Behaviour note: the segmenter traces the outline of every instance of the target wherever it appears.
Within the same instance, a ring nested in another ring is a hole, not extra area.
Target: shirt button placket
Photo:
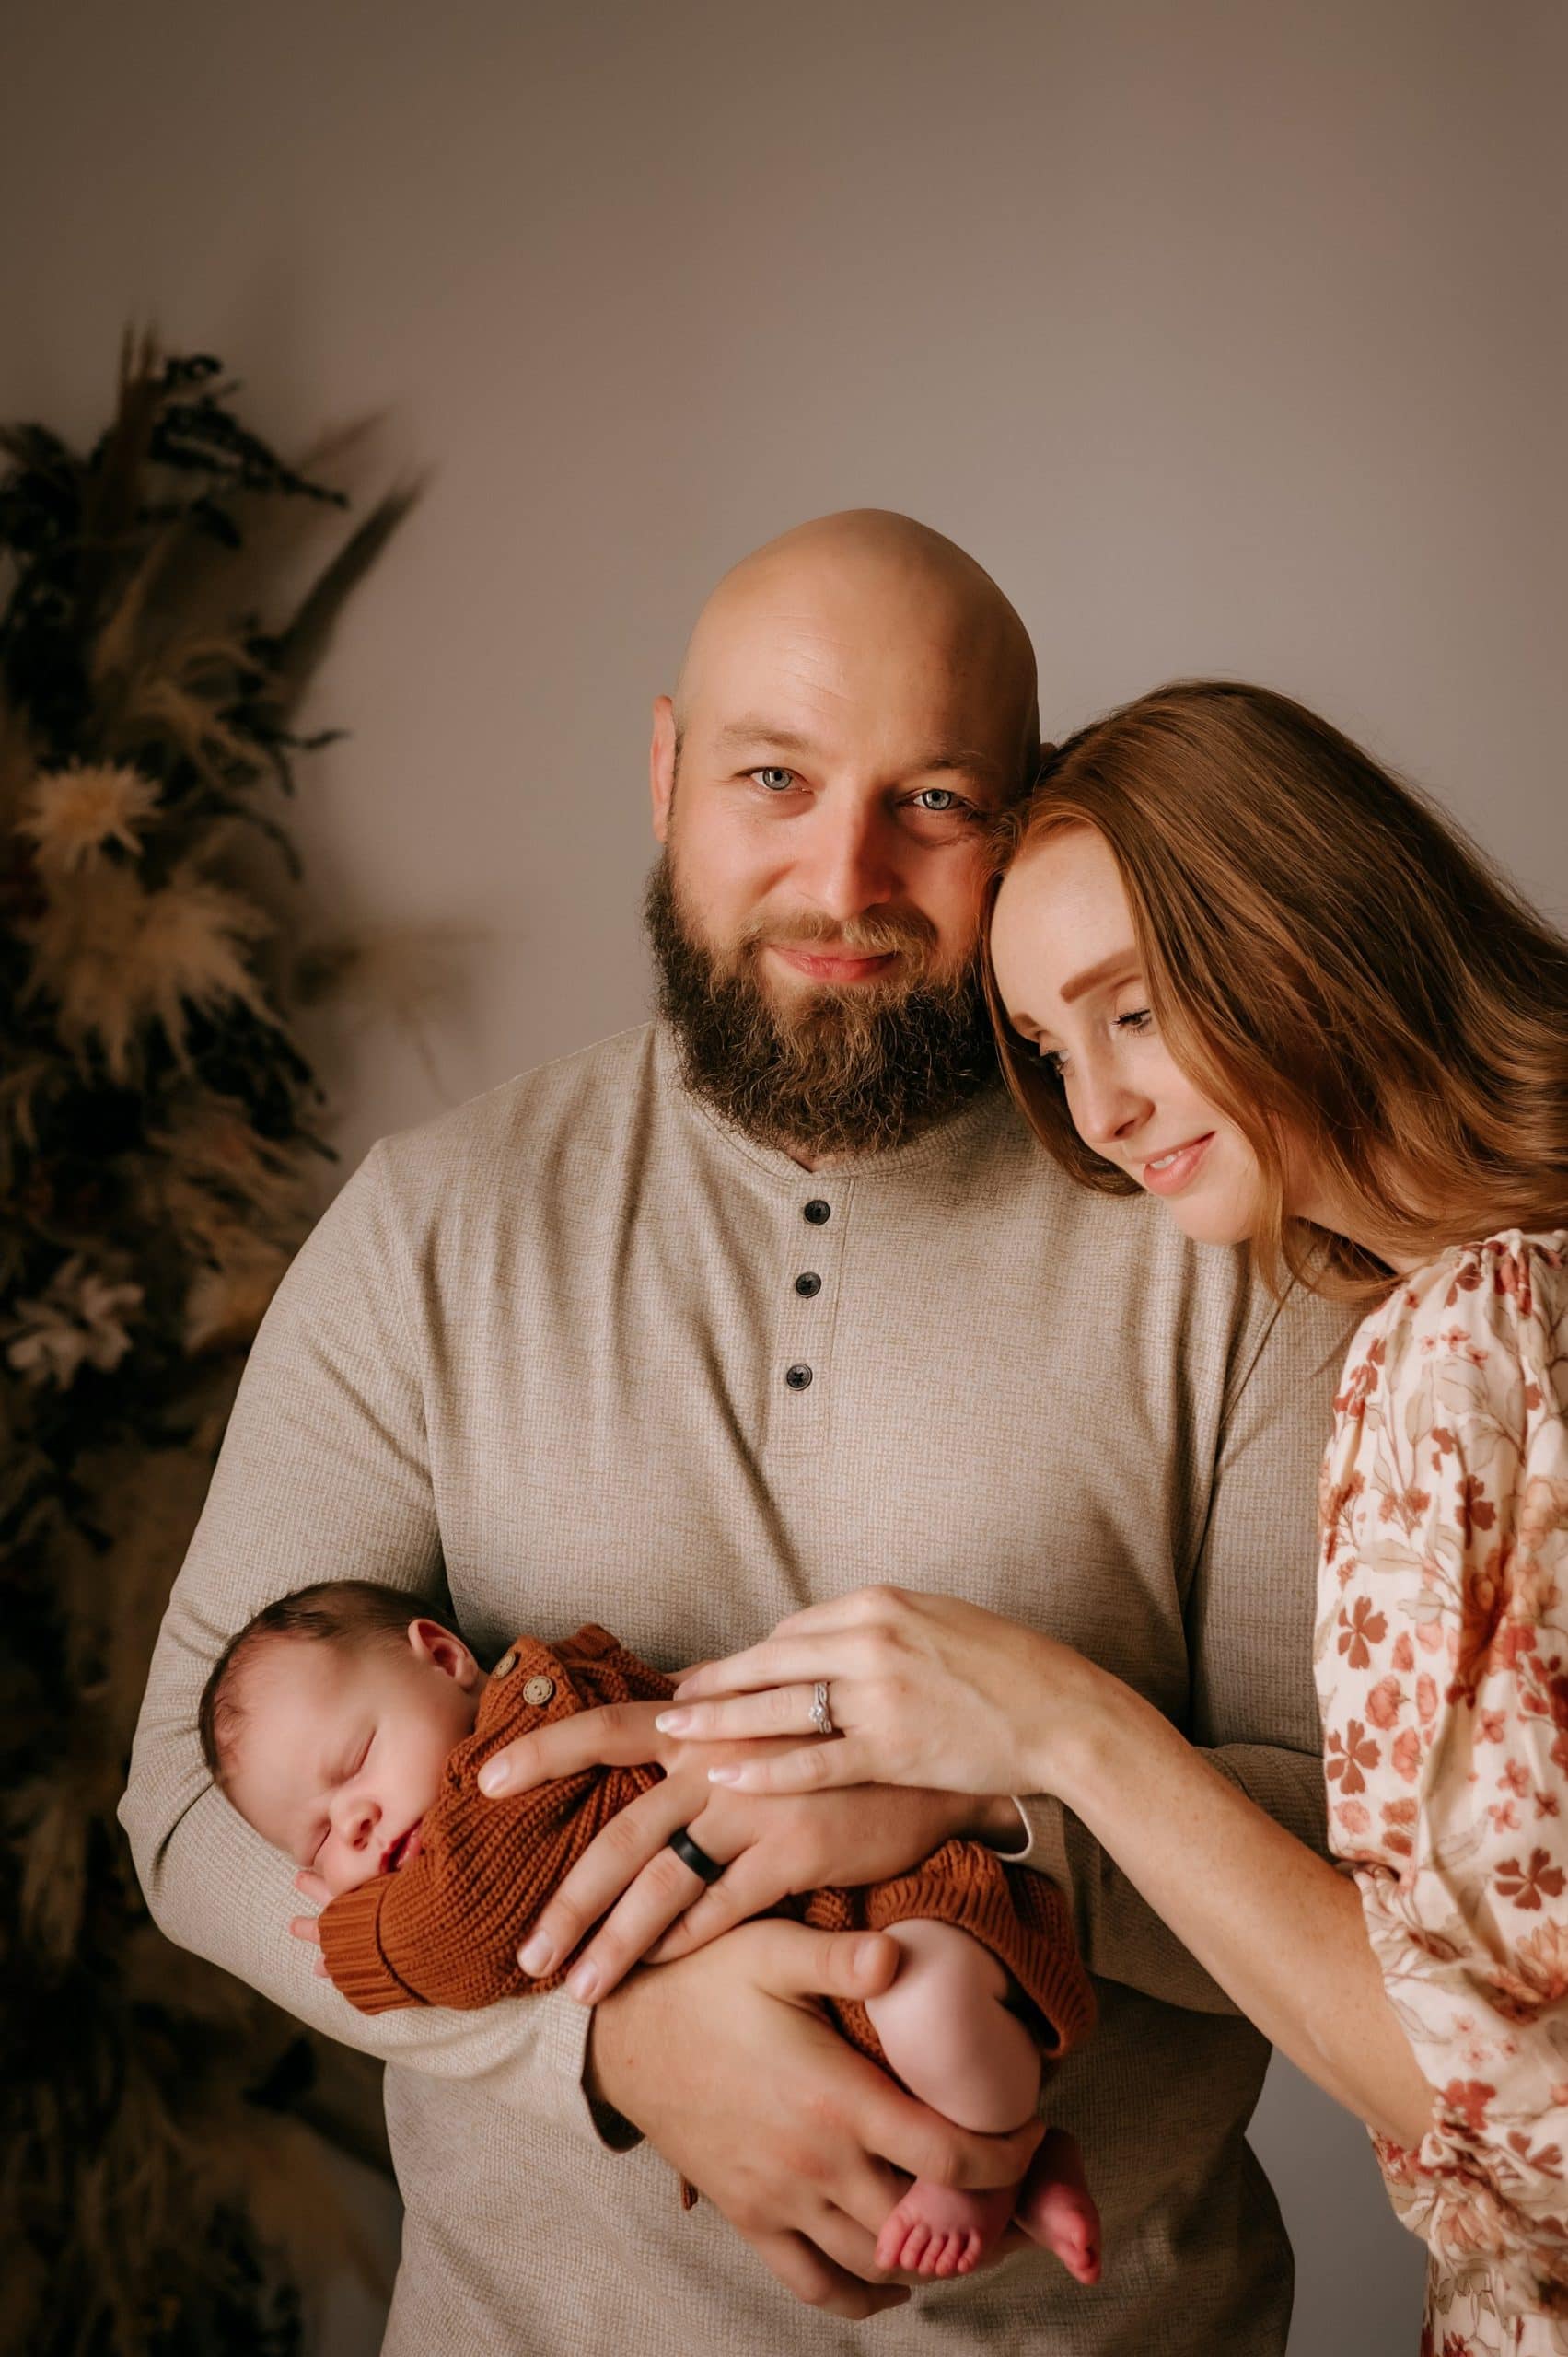
[[[789,1281],[796,1314],[784,1319],[782,1386],[789,1396],[778,1425],[780,1439],[800,1441],[816,1435],[827,1400],[821,1376],[832,1302],[821,1298],[833,1272],[830,1267],[827,1277],[819,1265],[798,1266],[799,1255]],[[814,1194],[799,1205],[799,1216],[808,1230],[815,1231],[809,1258],[813,1264],[837,1260],[838,1237],[825,1235],[835,1216],[835,1207],[828,1198]]]

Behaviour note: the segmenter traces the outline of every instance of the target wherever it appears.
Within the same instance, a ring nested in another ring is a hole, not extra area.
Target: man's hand
[[[509,1793],[594,1765],[660,1762],[665,1780],[616,1816],[578,1860],[542,1912],[519,1960],[536,1979],[555,1971],[600,1917],[607,1918],[571,1973],[568,1985],[585,2003],[604,1997],[658,1941],[660,1961],[681,1956],[790,1896],[827,1885],[854,1886],[902,1874],[958,1833],[1005,1841],[1021,1830],[1015,1805],[955,1794],[865,1787],[762,1801],[711,1785],[706,1773],[725,1747],[686,1745],[656,1731],[658,1704],[611,1706],[555,1722],[495,1755],[507,1762]],[[669,1834],[680,1827],[726,1872],[709,1887],[668,1848]],[[767,1747],[736,1746],[749,1759]]]
[[[878,1934],[827,1934],[781,1920],[745,1925],[719,1945],[657,1971],[635,1975],[595,2010],[587,2091],[634,2124],[673,2166],[703,2192],[798,2299],[833,2315],[863,2319],[909,2296],[875,2259],[876,2238],[911,2177],[969,2189],[1012,2184],[1022,2178],[1041,2130],[1033,2120],[1009,2136],[981,2136],[958,2129],[901,2091],[888,2075],[846,2045],[819,2009],[822,1995],[865,1998],[887,1987],[898,1966],[895,1944]]]

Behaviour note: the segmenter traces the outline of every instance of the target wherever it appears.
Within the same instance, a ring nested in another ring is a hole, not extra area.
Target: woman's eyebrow
[[[1109,981],[1137,970],[1137,954],[1135,948],[1128,947],[1116,952],[1083,971],[1062,985],[1059,994],[1063,1004],[1073,1001],[1089,990]]]

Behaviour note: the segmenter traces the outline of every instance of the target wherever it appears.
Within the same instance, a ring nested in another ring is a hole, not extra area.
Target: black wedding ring
[[[668,1845],[687,1867],[698,1875],[703,1883],[711,1885],[720,1879],[726,1871],[724,1865],[708,1855],[691,1837],[687,1828],[679,1828],[668,1836]]]

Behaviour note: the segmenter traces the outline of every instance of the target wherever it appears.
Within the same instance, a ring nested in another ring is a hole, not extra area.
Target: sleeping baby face
[[[460,1641],[431,1620],[412,1621],[403,1639],[383,1634],[348,1643],[281,1636],[268,1642],[244,1667],[225,1785],[232,1804],[264,1840],[322,1878],[333,1897],[405,1864],[418,1852],[421,1822],[439,1794],[446,1757],[475,1724],[482,1677],[474,1657]]]

